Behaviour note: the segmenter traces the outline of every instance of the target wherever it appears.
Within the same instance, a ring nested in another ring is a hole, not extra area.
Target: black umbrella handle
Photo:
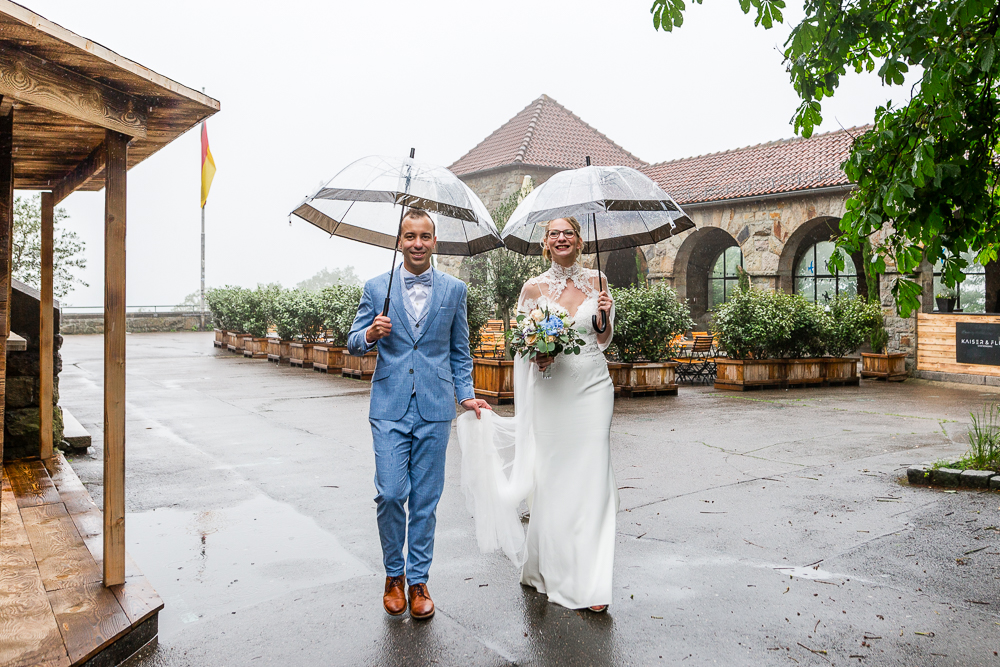
[[[599,282],[599,289],[603,291],[603,281],[601,277],[600,260],[599,244],[597,232],[596,217],[595,213],[591,215],[593,226],[597,266]],[[605,311],[600,311],[601,318],[599,323],[598,316],[594,315],[592,319],[593,327],[598,334],[603,334],[607,329],[607,315]],[[587,160],[587,165],[590,166],[590,159],[588,155]]]
[[[593,326],[595,330],[598,334],[602,334],[606,331],[607,327],[607,315],[605,311],[602,310],[600,311],[601,319],[599,324],[598,320],[598,316],[594,315],[592,319]]]

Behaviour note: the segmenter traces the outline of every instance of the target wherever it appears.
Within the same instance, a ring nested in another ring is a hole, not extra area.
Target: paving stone
[[[990,479],[989,486],[990,490],[1000,490],[1000,476],[995,476]]]
[[[943,486],[959,486],[961,476],[964,471],[958,469],[940,468],[932,471],[931,478],[933,484]]]
[[[975,488],[988,488],[990,478],[996,474],[992,471],[965,470],[960,476],[959,483],[961,486]]]
[[[930,467],[926,465],[921,465],[919,466],[913,466],[907,469],[907,480],[912,485],[925,485],[931,483]]]

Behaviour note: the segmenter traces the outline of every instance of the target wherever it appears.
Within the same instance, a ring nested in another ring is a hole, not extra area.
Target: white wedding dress
[[[458,418],[458,434],[462,452],[462,486],[475,519],[480,549],[485,552],[500,548],[521,568],[521,582],[548,595],[549,600],[572,609],[611,604],[618,493],[610,457],[610,427],[615,398],[603,351],[612,340],[599,345],[591,317],[597,313],[598,273],[576,264],[568,269],[554,263],[551,269],[525,284],[518,310],[524,313],[545,302],[558,303],[568,285],[576,286],[585,296],[572,318],[585,343],[579,355],[559,355],[552,364],[546,379],[532,362],[515,358],[515,417],[505,419],[485,410],[480,421],[470,412]],[[518,506],[526,499],[531,513],[526,536],[521,523]],[[613,326],[613,307],[608,327]]]

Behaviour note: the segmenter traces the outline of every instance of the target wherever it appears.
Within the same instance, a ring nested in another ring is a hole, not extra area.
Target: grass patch
[[[968,430],[969,448],[964,456],[957,461],[951,462],[940,460],[933,464],[931,468],[938,469],[943,467],[968,470],[1000,471],[1000,404],[995,403],[985,405],[979,413],[971,412],[971,425]]]

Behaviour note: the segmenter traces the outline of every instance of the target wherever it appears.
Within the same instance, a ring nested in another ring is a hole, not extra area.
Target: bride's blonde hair
[[[580,256],[583,248],[582,227],[576,218],[572,216],[554,219],[556,220],[566,220],[571,225],[575,232],[578,242],[573,259],[574,263]],[[548,228],[553,220],[549,220],[543,224],[545,232],[540,242],[542,249],[542,255],[545,260],[551,261],[551,256],[547,246]]]

